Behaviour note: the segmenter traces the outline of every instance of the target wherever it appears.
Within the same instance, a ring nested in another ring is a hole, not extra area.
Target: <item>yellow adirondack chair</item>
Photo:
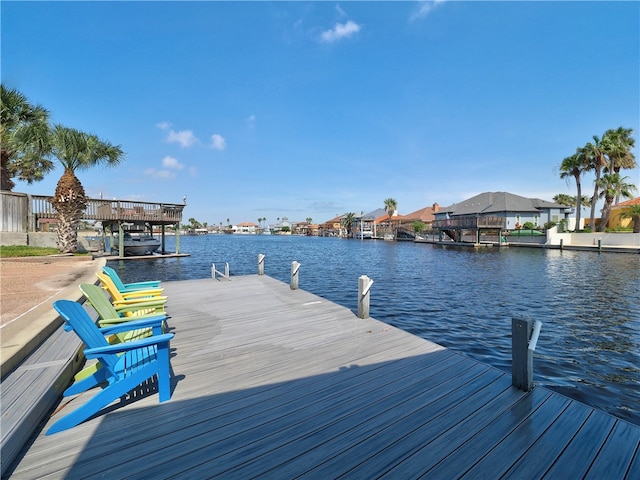
[[[150,309],[153,309],[157,312],[159,308],[164,313],[164,307],[168,298],[159,294],[161,292],[157,289],[149,290],[143,290],[124,294],[119,291],[109,276],[103,273],[95,273],[104,287],[110,295],[113,306],[117,309],[124,306],[130,306],[143,304]],[[131,316],[131,313],[125,313],[125,316]]]

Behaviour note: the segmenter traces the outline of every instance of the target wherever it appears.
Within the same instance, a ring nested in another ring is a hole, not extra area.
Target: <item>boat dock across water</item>
[[[82,478],[86,476],[117,478],[279,478],[419,478],[606,478],[611,479],[640,478],[640,427],[538,386],[525,393],[512,386],[511,375],[371,318],[359,318],[351,310],[264,275],[247,275],[219,281],[210,279],[162,282],[168,296],[169,328],[176,335],[172,341],[172,400],[160,404],[153,383],[137,389],[133,397],[108,407],[107,411],[69,430],[48,437],[43,433],[54,420],[86,401],[90,391],[58,407],[11,473],[11,478]]]

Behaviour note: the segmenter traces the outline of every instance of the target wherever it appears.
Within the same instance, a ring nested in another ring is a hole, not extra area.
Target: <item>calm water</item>
[[[513,248],[482,250],[445,248],[407,242],[360,241],[326,238],[238,235],[181,236],[181,251],[190,253],[191,257],[137,261],[110,261],[127,282],[150,279],[171,280],[210,278],[212,261],[221,270],[229,262],[232,275],[257,274],[257,255],[265,253],[265,274],[289,283],[291,261],[301,262],[300,287],[356,311],[358,276],[367,275],[374,280],[371,297],[371,316],[506,371],[511,372],[511,317],[526,316],[544,322],[534,360],[534,382],[640,425],[640,255]],[[173,250],[173,237],[167,237],[167,250]]]

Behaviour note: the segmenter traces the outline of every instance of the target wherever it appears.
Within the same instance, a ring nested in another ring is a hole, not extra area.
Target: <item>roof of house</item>
[[[344,215],[341,215],[326,221],[322,223],[322,225],[333,224],[337,223],[341,223],[341,222],[344,217]]]
[[[612,208],[625,208],[637,205],[640,205],[640,197],[636,197],[636,198],[631,199],[613,206]]]
[[[382,216],[388,216],[387,211],[383,208],[379,208],[375,210],[366,214],[358,215],[354,216],[356,220],[374,221],[378,218]]]
[[[440,211],[435,207],[436,203],[434,206],[425,207],[409,214],[400,216],[400,220],[407,222],[420,221],[424,223],[428,223],[432,222],[435,218],[434,212]]]
[[[506,192],[485,192],[453,205],[439,209],[441,210],[437,213],[447,213],[455,215],[485,214],[507,212],[536,212],[544,208],[555,208],[566,209],[567,207],[560,204],[535,198],[529,198],[520,196]]]

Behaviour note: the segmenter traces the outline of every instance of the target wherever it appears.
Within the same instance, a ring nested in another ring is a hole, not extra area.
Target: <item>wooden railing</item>
[[[119,200],[89,199],[82,219],[99,221],[103,222],[116,221],[148,222],[158,224],[172,224],[181,222],[184,204],[174,204]],[[33,195],[32,200],[32,214],[38,218],[56,218],[56,211],[51,203],[52,197]]]
[[[103,222],[103,224],[122,222],[134,222],[149,223],[155,225],[167,225],[180,224],[185,204],[158,203],[122,200],[89,199],[86,209],[81,220],[90,220]],[[57,219],[57,213],[51,202],[53,197],[4,191],[0,193],[0,232],[28,232],[37,231],[40,220],[53,220]]]
[[[464,229],[489,228],[504,229],[506,224],[505,218],[501,217],[487,216],[462,216],[458,217],[453,217],[450,219],[435,220],[432,224],[432,228],[445,229],[449,228],[452,229]]]

